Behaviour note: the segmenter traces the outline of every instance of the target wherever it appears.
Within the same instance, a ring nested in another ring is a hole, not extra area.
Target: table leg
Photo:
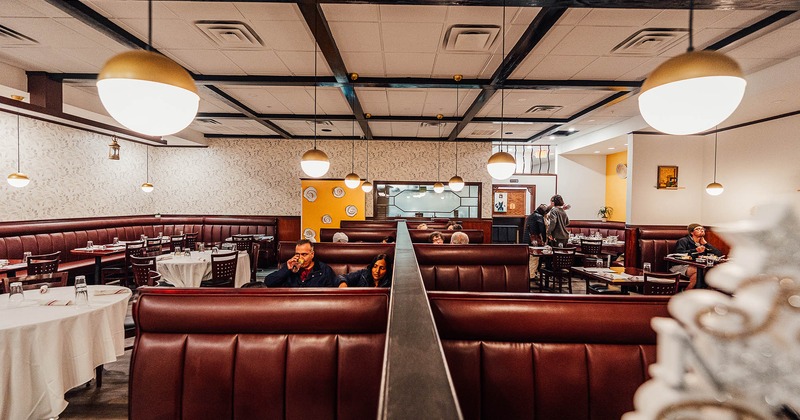
[[[704,289],[708,288],[708,287],[704,280],[704,277],[706,269],[705,267],[697,267],[697,276],[696,280],[697,280],[695,287],[697,289]]]
[[[94,278],[91,284],[95,285],[100,284],[100,280],[102,264],[102,256],[100,255],[96,255],[95,257]]]

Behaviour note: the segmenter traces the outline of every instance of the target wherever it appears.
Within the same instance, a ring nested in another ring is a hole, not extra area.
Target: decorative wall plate
[[[309,240],[316,237],[316,233],[313,229],[309,228],[306,228],[303,233],[304,238]]]
[[[324,224],[328,224],[332,223],[332,218],[330,215],[326,214],[322,216],[322,221]]]
[[[352,205],[348,205],[345,209],[345,214],[346,212],[347,216],[351,217],[355,216],[358,212],[358,210],[356,206]]]
[[[338,187],[333,188],[333,196],[336,198],[340,198],[344,197],[345,193],[345,191],[342,187]]]
[[[628,174],[627,173],[627,165],[623,163],[619,163],[616,167],[616,173],[618,177],[622,179],[626,179]]]
[[[314,202],[317,198],[317,191],[315,187],[311,186],[305,189],[303,193],[303,197],[307,199],[310,202]]]

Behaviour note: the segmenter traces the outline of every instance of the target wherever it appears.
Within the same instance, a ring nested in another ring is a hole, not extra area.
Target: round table
[[[200,287],[201,281],[212,279],[211,256],[211,250],[202,252],[192,251],[190,256],[186,256],[182,254],[178,256],[170,254],[157,257],[156,267],[158,272],[162,275],[162,279],[177,287]],[[244,284],[250,282],[250,260],[247,252],[239,252],[235,280],[235,287],[240,287]]]
[[[89,381],[94,377],[95,367],[116,361],[124,352],[124,322],[131,293],[130,289],[113,286],[89,286],[89,306],[43,306],[49,302],[60,303],[74,299],[74,287],[51,288],[45,295],[36,290],[24,291],[25,301],[17,306],[9,306],[8,294],[0,294],[0,354],[2,377],[0,384],[3,394],[0,398],[0,418],[9,419],[48,418],[58,416],[68,405],[63,395],[70,389]]]

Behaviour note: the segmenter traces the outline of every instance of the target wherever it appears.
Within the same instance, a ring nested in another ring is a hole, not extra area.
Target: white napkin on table
[[[156,257],[156,260],[159,261],[165,260],[172,259],[173,256],[171,255],[161,255]]]
[[[52,300],[39,300],[39,305],[42,306],[69,306],[74,305],[74,304],[73,300],[69,299],[54,299]]]
[[[119,294],[123,294],[128,292],[128,290],[123,288],[119,288],[121,289],[105,289],[93,290],[92,293],[95,296],[102,296]]]

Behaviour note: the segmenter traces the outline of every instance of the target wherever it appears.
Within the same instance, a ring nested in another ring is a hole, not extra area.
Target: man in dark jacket
[[[717,249],[705,240],[705,230],[703,226],[694,223],[689,225],[687,229],[689,233],[687,236],[683,237],[676,242],[676,253],[688,254],[694,258],[710,254],[721,256],[722,252]],[[686,289],[693,289],[697,284],[697,268],[689,265],[675,265],[669,269],[673,272],[679,272],[689,278],[689,284]],[[705,287],[703,284],[699,286]]]
[[[290,259],[278,270],[270,274],[266,277],[264,282],[267,287],[334,287],[336,275],[330,267],[322,262],[318,261],[314,261],[314,252],[312,243],[305,239],[297,242],[295,248],[295,255]]]
[[[542,245],[546,244],[546,240],[547,232],[544,217],[547,212],[547,204],[542,204],[537,208],[527,217],[523,233],[522,244],[531,245],[535,240],[537,245]]]

